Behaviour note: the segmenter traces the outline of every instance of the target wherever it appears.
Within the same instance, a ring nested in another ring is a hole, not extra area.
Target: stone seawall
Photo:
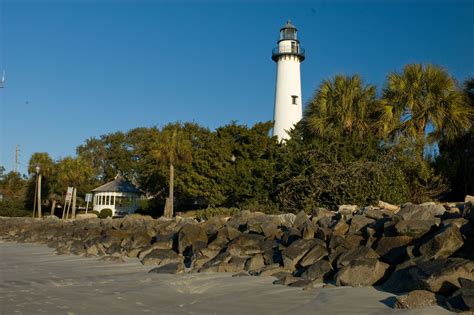
[[[474,207],[470,201],[455,208],[432,203],[419,205],[407,204],[400,209],[368,207],[343,206],[336,212],[317,208],[310,216],[304,213],[275,215],[244,211],[233,217],[217,217],[201,222],[189,218],[161,219],[133,215],[120,219],[92,219],[65,221],[50,217],[41,219],[25,218],[0,218],[0,237],[7,241],[42,243],[56,249],[57,254],[71,254],[89,256],[102,256],[103,260],[121,262],[125,256],[138,258],[144,265],[149,265],[155,273],[231,272],[238,276],[276,276],[275,284],[311,289],[322,284],[341,286],[378,286],[389,292],[408,294],[399,298],[395,307],[406,308],[437,304],[454,311],[472,311],[474,306]]]

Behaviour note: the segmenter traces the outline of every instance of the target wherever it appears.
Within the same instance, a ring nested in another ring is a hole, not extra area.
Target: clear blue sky
[[[15,145],[20,144],[21,173],[33,152],[48,152],[55,159],[75,154],[75,148],[89,138],[120,130],[126,131],[135,127],[161,125],[175,121],[194,121],[211,129],[234,120],[248,125],[272,119],[275,77],[275,65],[271,59],[271,50],[276,44],[279,29],[288,18],[298,27],[302,46],[306,48],[307,58],[302,65],[302,83],[303,99],[307,101],[322,80],[338,74],[360,73],[366,82],[381,86],[390,71],[399,70],[407,63],[428,62],[443,66],[460,81],[474,75],[474,1],[435,1],[172,1],[131,0],[125,1],[101,0],[68,1],[28,0],[0,0],[0,68],[6,68],[7,85],[0,93],[1,136],[0,163],[9,170],[13,168]]]

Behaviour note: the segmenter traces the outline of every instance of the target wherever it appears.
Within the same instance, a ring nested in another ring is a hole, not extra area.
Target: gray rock
[[[142,260],[142,264],[147,265],[165,265],[171,263],[175,263],[182,262],[183,258],[178,255],[177,253],[172,250],[168,249],[154,249],[146,255],[144,257]]]
[[[330,211],[324,208],[317,208],[312,211],[312,215],[311,220],[313,223],[318,223],[318,221],[322,218],[329,217],[329,218],[333,217],[336,213],[332,211]]]
[[[335,277],[336,285],[341,286],[368,286],[376,284],[380,280],[384,277],[386,270],[388,269],[389,265],[381,262],[377,259],[373,258],[367,258],[369,259],[355,260],[351,261],[350,263],[338,271]]]
[[[265,238],[263,235],[255,234],[251,234],[243,233],[235,239],[229,243],[227,247],[227,251],[233,256],[242,257],[246,256],[250,256],[263,253],[265,251],[264,242]]]
[[[309,250],[317,244],[317,240],[307,240],[301,239],[297,240],[281,252],[285,269],[290,270],[294,270],[296,265],[300,259],[304,257]]]
[[[258,273],[264,266],[265,268],[265,264],[263,255],[259,254],[255,255],[248,260],[247,261],[245,266],[245,270],[250,272],[254,272]]]
[[[428,220],[433,219],[437,216],[440,216],[444,214],[446,210],[442,205],[433,203],[425,203],[420,205],[412,204],[407,204],[403,206],[397,214],[397,215],[402,217],[405,220]]]
[[[349,265],[352,261],[358,260],[375,259],[379,258],[379,255],[372,249],[364,246],[360,246],[353,249],[348,250],[340,255],[338,259],[337,260],[337,267],[341,267]]]
[[[155,236],[156,241],[157,242],[153,243],[153,247],[157,249],[172,249],[173,247],[173,242],[175,237],[175,233],[167,233],[165,234],[160,234]]]
[[[362,232],[364,228],[376,221],[363,215],[356,215],[354,216],[353,216],[350,222],[350,226],[349,231],[351,233],[355,233]]]
[[[450,295],[461,287],[459,280],[461,278],[465,278],[469,280],[474,280],[474,262],[458,258],[449,258],[447,259],[441,259],[430,261],[421,261],[414,265],[395,270],[389,278],[383,285],[383,289],[387,291],[397,293],[415,290],[426,290],[444,295]]]
[[[450,297],[446,301],[449,309],[452,311],[457,312],[474,311],[474,281],[467,279],[462,278],[458,280],[460,281],[461,288],[457,291]]]
[[[326,280],[326,278],[332,274],[333,270],[332,266],[331,265],[328,261],[324,260],[320,260],[308,268],[301,274],[301,278],[303,279],[310,280],[314,280],[318,279],[320,281]]]
[[[406,220],[398,222],[395,226],[396,231],[399,235],[408,236],[415,238],[419,238],[427,233],[431,230],[433,226],[439,224],[440,220],[429,219],[425,220],[414,220]]]
[[[195,224],[190,224],[188,223],[181,228],[178,234],[178,253],[182,254],[189,248],[194,246],[197,243],[203,243],[207,246],[208,240],[207,235],[204,229],[199,226]]]
[[[349,225],[342,219],[341,219],[335,223],[331,228],[333,230],[333,234],[338,235],[345,235],[349,230]]]
[[[406,257],[406,246],[411,242],[413,238],[409,236],[395,236],[391,237],[381,237],[378,242],[376,249],[376,252],[386,261],[391,264],[396,264],[402,262]]]
[[[358,207],[357,205],[340,205],[338,209],[338,213],[345,215],[350,215],[356,211],[357,211]]]
[[[430,306],[437,305],[442,298],[441,296],[438,296],[434,293],[429,291],[423,290],[414,290],[405,295],[397,297],[396,301],[393,308],[402,309],[413,309],[426,307]]]
[[[317,244],[308,252],[306,254],[299,262],[298,264],[303,267],[306,267],[314,264],[320,260],[328,255],[328,252],[326,248],[320,244]]]
[[[176,262],[174,263],[170,263],[150,270],[149,273],[168,274],[179,274],[184,273],[185,269],[184,263],[180,262]]]
[[[440,230],[421,245],[419,249],[420,253],[429,259],[434,258],[434,259],[441,258],[447,258],[450,256],[460,248],[461,248],[464,242],[461,234],[458,227],[455,225],[447,225]]]

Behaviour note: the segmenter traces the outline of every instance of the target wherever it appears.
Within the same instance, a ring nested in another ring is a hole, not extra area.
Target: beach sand
[[[129,259],[123,264],[102,262],[95,258],[88,258],[70,255],[55,255],[53,250],[43,245],[13,243],[0,241],[0,314],[137,314],[141,313],[164,314],[358,314],[451,314],[441,307],[432,307],[410,311],[393,309],[387,305],[393,301],[393,294],[383,292],[372,287],[347,287],[319,288],[309,291],[272,284],[273,277],[233,277],[229,274],[221,273],[170,275],[149,274],[150,266],[144,266],[136,259]]]

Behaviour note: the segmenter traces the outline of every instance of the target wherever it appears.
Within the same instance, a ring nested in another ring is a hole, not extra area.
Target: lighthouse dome
[[[298,40],[297,37],[297,31],[296,27],[292,24],[290,20],[288,20],[284,26],[280,29],[280,41],[285,40]]]
[[[281,30],[288,29],[294,29],[295,31],[297,30],[295,26],[292,24],[290,20],[288,20],[285,25],[281,28]]]

